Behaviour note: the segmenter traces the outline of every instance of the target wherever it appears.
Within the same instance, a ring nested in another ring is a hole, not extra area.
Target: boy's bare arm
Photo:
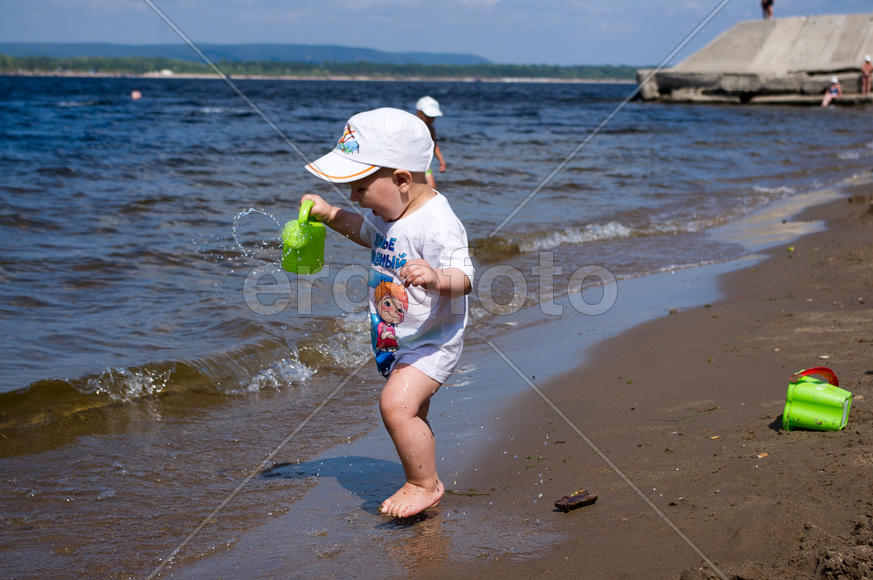
[[[332,229],[358,244],[365,247],[369,247],[368,243],[361,239],[360,233],[363,222],[363,217],[359,214],[347,211],[337,206],[331,205],[318,195],[310,194],[305,194],[300,201],[309,200],[315,202],[309,214],[315,217],[327,225]]]
[[[440,269],[436,269],[437,273],[441,275],[440,288],[441,293],[453,298],[463,296],[472,292],[472,285],[470,279],[461,269],[451,267]]]
[[[399,273],[405,285],[422,286],[430,290],[434,290],[447,297],[454,298],[464,296],[472,291],[472,286],[469,278],[462,270],[452,267],[434,269],[422,259],[409,260],[401,269]]]

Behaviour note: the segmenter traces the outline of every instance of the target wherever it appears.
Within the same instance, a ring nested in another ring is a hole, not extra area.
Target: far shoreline
[[[226,75],[227,78],[234,80],[283,80],[306,81],[345,81],[394,82],[459,82],[510,83],[599,84],[638,84],[632,79],[568,79],[544,77],[411,77],[348,75],[315,76],[295,75]],[[199,80],[206,79],[223,80],[218,74],[191,73],[176,73],[169,75],[153,72],[140,74],[115,72],[117,73],[103,72],[88,73],[82,72],[21,72],[0,73],[0,77],[86,78],[117,78],[134,79]]]

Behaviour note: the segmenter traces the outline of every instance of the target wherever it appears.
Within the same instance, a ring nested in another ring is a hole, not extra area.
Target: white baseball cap
[[[871,57],[868,55],[865,56],[865,61],[868,62],[872,61],[871,60]]]
[[[424,96],[417,101],[416,105],[416,109],[422,112],[429,117],[439,117],[444,116],[440,109],[438,101],[429,96]]]
[[[381,108],[355,114],[347,122],[334,150],[304,167],[310,172],[321,179],[335,183],[346,183],[361,179],[384,167],[396,169],[405,169],[412,172],[425,172],[430,166],[433,154],[434,144],[427,125],[415,115],[396,108]]]
[[[839,82],[837,76],[832,76],[830,80],[831,83],[837,83]]]

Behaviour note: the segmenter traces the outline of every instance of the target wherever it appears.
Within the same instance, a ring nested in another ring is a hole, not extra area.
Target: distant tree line
[[[229,76],[291,76],[317,78],[337,76],[364,76],[374,78],[464,78],[487,79],[514,78],[545,78],[571,80],[587,79],[598,80],[634,80],[637,68],[628,66],[594,65],[561,66],[551,65],[478,64],[462,65],[385,64],[364,62],[347,63],[327,62],[320,63],[263,61],[247,62],[223,60],[216,64]],[[26,57],[12,57],[0,54],[0,74],[100,73],[105,74],[128,74],[137,75],[169,69],[177,74],[213,74],[212,69],[203,63],[163,58],[129,57],[118,58],[104,57],[82,57],[56,58],[36,56]]]

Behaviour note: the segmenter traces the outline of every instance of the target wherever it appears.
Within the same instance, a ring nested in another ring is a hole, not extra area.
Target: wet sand
[[[474,578],[483,576],[621,578],[810,577],[843,574],[848,578],[870,577],[873,558],[873,409],[869,406],[873,393],[873,185],[854,185],[832,202],[809,209],[780,226],[793,234],[824,219],[829,229],[774,247],[747,269],[718,265],[621,282],[616,308],[600,316],[569,315],[551,321],[523,311],[507,320],[507,335],[468,350],[460,368],[433,400],[430,419],[437,439],[438,469],[449,491],[440,506],[406,522],[379,517],[377,505],[403,481],[394,451],[381,425],[369,434],[303,463],[282,460],[248,485],[257,486],[274,477],[305,480],[309,489],[301,498],[276,497],[284,514],[236,539],[217,538],[207,527],[181,558],[161,571],[160,577],[433,577]],[[780,426],[788,378],[798,369],[828,365],[855,396],[847,428],[839,432],[781,431]],[[563,514],[552,502],[582,486],[600,495],[596,504]],[[540,388],[562,416],[533,391]]]
[[[531,506],[530,468],[495,453],[479,468],[474,487],[490,489],[497,513],[514,513],[518,519],[540,517],[545,525],[566,535],[564,540],[528,559],[493,553],[440,568],[433,577],[450,572],[453,577],[509,576],[513,577],[676,578],[873,577],[873,308],[873,186],[857,185],[837,201],[805,211],[799,219],[826,219],[830,229],[769,251],[765,262],[721,277],[724,298],[712,304],[660,318],[599,344],[583,366],[545,383],[541,389],[616,467],[609,466],[568,424],[532,392],[520,398],[503,420],[514,424],[515,454],[526,457],[542,477],[543,505]],[[855,396],[847,427],[841,432],[782,431],[781,419],[788,379],[796,370],[828,365]],[[549,510],[546,503],[582,487],[600,495],[596,504],[567,513]],[[649,506],[618,472],[624,475],[655,507]]]

